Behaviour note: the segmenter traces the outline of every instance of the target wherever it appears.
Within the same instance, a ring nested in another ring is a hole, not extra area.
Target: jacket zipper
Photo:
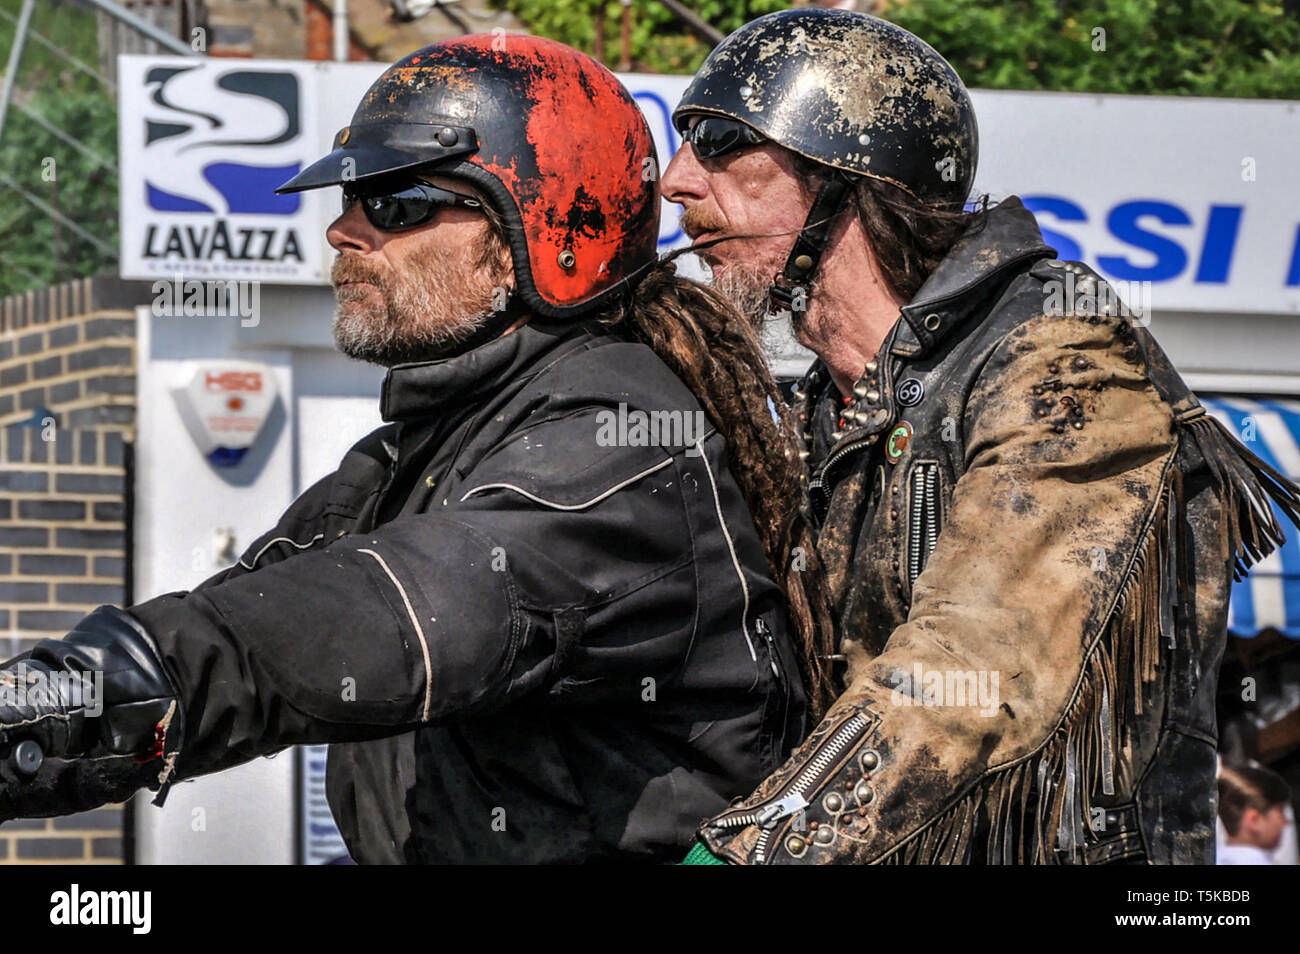
[[[914,468],[911,479],[910,524],[908,539],[908,558],[909,590],[919,576],[936,545],[940,530],[940,509],[938,464],[931,462],[919,462]]]
[[[817,790],[838,765],[845,750],[874,725],[874,719],[858,711],[850,716],[816,747],[800,772],[760,806],[720,816],[711,823],[710,827],[726,830],[756,825],[762,829],[754,847],[753,856],[755,863],[764,863],[768,844],[780,821],[803,810],[808,806],[807,793]]]
[[[809,483],[810,496],[814,494],[820,497],[819,502],[824,513],[829,506],[831,493],[826,484],[826,480],[832,469],[840,460],[874,442],[877,435],[872,434],[853,441],[832,452],[813,479]]]

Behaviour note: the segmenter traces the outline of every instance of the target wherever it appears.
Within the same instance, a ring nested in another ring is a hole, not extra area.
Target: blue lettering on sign
[[[1227,282],[1233,253],[1243,210],[1241,206],[1213,205],[1211,209],[1195,281],[1199,282],[1223,284]]]
[[[1289,287],[1293,287],[1300,286],[1300,226],[1297,226],[1291,261],[1289,266],[1286,284]]]
[[[653,91],[647,90],[633,92],[633,98],[638,101],[652,128],[657,127],[662,136],[655,138],[664,140],[668,145],[667,158],[661,157],[657,175],[661,175],[662,171],[679,147],[680,139],[671,122],[671,111],[663,98]],[[662,221],[658,244],[660,248],[673,245],[684,237],[684,232],[675,224],[681,211],[674,208],[676,215],[666,220],[674,223],[674,231],[665,236]]]
[[[1139,199],[1121,203],[1112,208],[1106,218],[1107,231],[1116,239],[1136,249],[1150,253],[1156,260],[1150,265],[1139,265],[1126,255],[1097,255],[1096,262],[1099,270],[1116,279],[1157,282],[1173,280],[1187,270],[1193,238],[1184,243],[1152,231],[1141,221],[1148,216],[1165,225],[1182,227],[1194,224],[1188,212],[1176,204],[1152,199]],[[1209,207],[1193,281],[1203,284],[1227,284],[1229,278],[1245,206],[1216,204]],[[1077,241],[1048,227],[1042,222],[1089,222],[1089,215],[1082,205],[1066,197],[1054,195],[1031,195],[1022,197],[1025,207],[1036,215],[1045,241],[1057,249],[1058,256],[1065,260],[1085,260],[1085,251]],[[1299,229],[1286,283],[1290,287],[1300,285],[1300,233]]]
[[[1156,255],[1156,262],[1148,266],[1135,265],[1123,256],[1098,256],[1097,263],[1110,275],[1123,280],[1162,281],[1174,278],[1184,270],[1187,264],[1187,254],[1177,242],[1142,228],[1138,221],[1147,215],[1169,225],[1191,225],[1191,219],[1184,210],[1170,203],[1147,200],[1139,200],[1120,204],[1112,209],[1107,219],[1108,231],[1119,240]]]
[[[1024,206],[1038,217],[1040,213],[1048,213],[1064,221],[1087,222],[1087,215],[1081,207],[1067,199],[1055,196],[1027,196],[1022,198]],[[1064,235],[1043,227],[1040,221],[1040,226],[1045,242],[1056,249],[1059,259],[1069,261],[1083,261],[1083,251],[1077,243]]]

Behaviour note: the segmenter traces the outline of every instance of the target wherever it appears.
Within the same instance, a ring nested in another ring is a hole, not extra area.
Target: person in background
[[[1219,851],[1215,862],[1219,865],[1270,865],[1275,863],[1271,854],[1279,846],[1287,823],[1286,808],[1291,799],[1290,787],[1281,776],[1267,768],[1254,764],[1238,766],[1222,766],[1218,777],[1219,815],[1227,832],[1226,842]]]

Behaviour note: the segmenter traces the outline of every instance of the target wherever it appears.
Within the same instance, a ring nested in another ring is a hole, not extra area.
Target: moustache
[[[340,256],[334,263],[331,269],[331,281],[337,291],[341,285],[351,282],[366,282],[382,288],[386,287],[381,276],[377,271],[354,259]]]
[[[681,228],[688,233],[699,234],[705,232],[720,232],[725,228],[726,224],[721,218],[708,212],[701,208],[695,207],[684,211],[680,219]]]

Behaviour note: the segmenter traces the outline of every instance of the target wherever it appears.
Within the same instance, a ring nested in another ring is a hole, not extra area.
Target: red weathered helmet
[[[656,259],[660,202],[655,145],[642,112],[616,77],[596,61],[564,44],[524,34],[473,35],[427,46],[394,64],[370,87],[349,124],[335,136],[333,151],[276,190],[291,193],[408,170],[461,177],[481,189],[506,221],[519,294],[536,313],[553,318],[584,313],[623,284],[633,282]]]

